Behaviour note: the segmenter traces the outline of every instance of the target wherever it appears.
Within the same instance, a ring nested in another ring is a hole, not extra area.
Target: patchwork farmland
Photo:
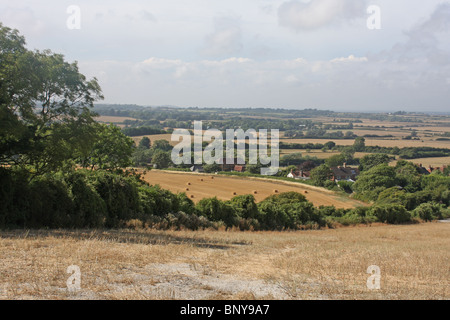
[[[144,179],[152,185],[160,185],[162,189],[167,189],[173,192],[178,193],[185,192],[195,203],[205,198],[216,197],[221,200],[229,200],[238,195],[252,194],[258,203],[259,202],[274,194],[292,191],[298,192],[305,195],[308,200],[312,202],[315,206],[332,206],[347,209],[365,205],[364,203],[350,198],[346,196],[342,196],[335,192],[320,188],[294,182],[277,181],[273,180],[258,178],[242,177],[229,177],[217,175],[195,174],[189,173],[152,170],[144,175]]]

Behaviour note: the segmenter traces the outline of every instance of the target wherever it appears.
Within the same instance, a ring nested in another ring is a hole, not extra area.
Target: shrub
[[[92,185],[87,181],[85,173],[75,172],[67,177],[67,183],[69,187],[69,193],[73,203],[73,213],[70,218],[70,226],[74,228],[81,228],[85,227],[92,228],[98,228],[103,227],[104,222],[107,215],[105,202],[103,200]]]
[[[53,177],[42,176],[35,179],[30,183],[29,188],[28,200],[30,204],[28,212],[28,220],[26,224],[27,228],[40,228],[44,227],[55,228],[71,228],[71,220],[70,218],[74,211],[72,199],[70,198],[67,185],[63,181]]]
[[[138,185],[133,178],[127,178],[116,174],[105,172],[98,172],[92,176],[92,184],[97,192],[105,203],[107,213],[105,222],[105,226],[112,228],[119,227],[126,221],[137,217],[140,211],[140,201],[138,189]]]
[[[429,221],[443,219],[443,209],[441,205],[437,203],[424,203],[420,205],[413,211],[413,216],[421,219],[425,221]]]
[[[256,204],[255,199],[253,195],[240,195],[242,196],[237,196],[230,200],[228,203],[236,213],[239,218],[248,219],[253,219],[257,217],[258,213],[258,208]]]
[[[263,201],[258,204],[259,213],[258,220],[261,224],[261,227],[266,230],[283,230],[287,226],[288,222],[288,218],[287,214],[283,210],[279,210],[276,203],[272,201]]]
[[[196,207],[200,215],[204,216],[209,220],[215,222],[223,221],[227,229],[238,225],[237,213],[229,204],[222,201],[215,197],[213,198],[208,198],[200,200]]]
[[[0,167],[0,228],[7,228],[26,227],[29,216],[29,209],[32,204],[29,197],[29,191],[28,176],[23,172],[19,172],[6,169]]]
[[[380,222],[392,224],[396,224],[405,223],[411,221],[411,214],[407,211],[405,207],[400,205],[390,204],[392,205],[376,205],[370,208],[367,213],[367,217],[375,217]]]

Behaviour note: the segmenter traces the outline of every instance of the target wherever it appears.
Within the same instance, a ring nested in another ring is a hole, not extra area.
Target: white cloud
[[[238,53],[242,50],[243,46],[242,41],[242,36],[241,23],[239,18],[229,17],[216,17],[214,20],[214,32],[206,36],[205,41],[205,46],[203,51],[204,55],[216,57],[231,55]]]
[[[367,62],[368,60],[368,58],[366,57],[356,57],[353,55],[351,55],[347,57],[343,57],[332,59],[331,61],[332,63],[349,62]]]
[[[278,10],[279,24],[284,27],[288,27],[297,31],[304,30],[314,30],[341,21],[360,17],[365,15],[365,10],[367,2],[366,0],[312,0],[308,2],[301,2],[296,0],[292,0],[282,4]]]

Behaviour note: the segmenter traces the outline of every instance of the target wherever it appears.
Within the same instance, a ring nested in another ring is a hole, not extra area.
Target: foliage
[[[405,207],[400,205],[394,204],[388,205],[377,205],[373,206],[368,210],[367,215],[368,216],[376,217],[378,221],[387,223],[392,224],[399,224],[409,222],[411,219],[411,214],[407,211]]]
[[[321,165],[318,167],[314,168],[311,172],[311,179],[315,186],[325,186],[325,183],[330,180],[331,176],[332,178],[332,173],[330,167],[324,164],[325,165]]]
[[[378,165],[385,164],[389,164],[390,160],[389,156],[386,154],[369,154],[360,159],[360,165],[359,170],[362,171],[366,171]]]
[[[169,153],[159,150],[157,150],[153,155],[152,162],[154,166],[158,169],[163,169],[168,168],[171,162],[171,158],[169,154]]]
[[[88,81],[85,76],[79,73],[77,63],[67,63],[62,55],[53,53],[49,50],[32,52],[25,48],[25,39],[19,35],[18,31],[7,28],[0,24],[0,77],[2,81],[0,88],[0,118],[2,125],[0,143],[0,163],[13,164],[28,170],[35,176],[67,167],[67,163],[91,144],[95,138],[89,130],[85,130],[87,125],[94,123],[92,109],[95,100],[103,99],[100,86],[95,78]]]
[[[385,164],[381,164],[374,167],[366,171],[362,172],[353,186],[353,190],[358,194],[358,198],[365,200],[372,201],[376,200],[381,192],[396,185],[395,169]]]
[[[215,197],[213,198],[208,198],[200,200],[197,205],[197,209],[201,215],[205,216],[208,220],[216,222],[221,220],[225,225],[227,229],[236,225],[238,220],[237,219],[237,212],[233,210],[232,206],[227,203],[220,200]]]
[[[430,221],[434,220],[443,219],[443,209],[442,205],[439,204],[434,202],[426,202],[428,203],[423,203],[418,206],[413,212],[413,216],[421,219],[425,221]]]
[[[97,140],[94,144],[91,151],[84,161],[81,162],[82,166],[86,168],[89,166],[93,169],[96,168],[106,170],[115,170],[132,165],[132,156],[134,143],[132,139],[126,136],[121,132],[120,128],[112,124],[110,125],[97,124]]]

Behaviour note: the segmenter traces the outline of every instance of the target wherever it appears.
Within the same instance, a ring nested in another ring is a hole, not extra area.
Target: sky
[[[171,105],[183,107],[278,108],[298,109],[313,108],[340,111],[378,112],[403,111],[450,112],[450,1],[432,0],[164,0],[99,1],[95,0],[39,0],[0,0],[0,21],[6,26],[17,29],[25,36],[28,48],[34,50],[50,49],[54,52],[63,54],[68,62],[77,61],[81,72],[89,78],[97,77],[105,97],[104,103],[133,104],[149,106]]]

